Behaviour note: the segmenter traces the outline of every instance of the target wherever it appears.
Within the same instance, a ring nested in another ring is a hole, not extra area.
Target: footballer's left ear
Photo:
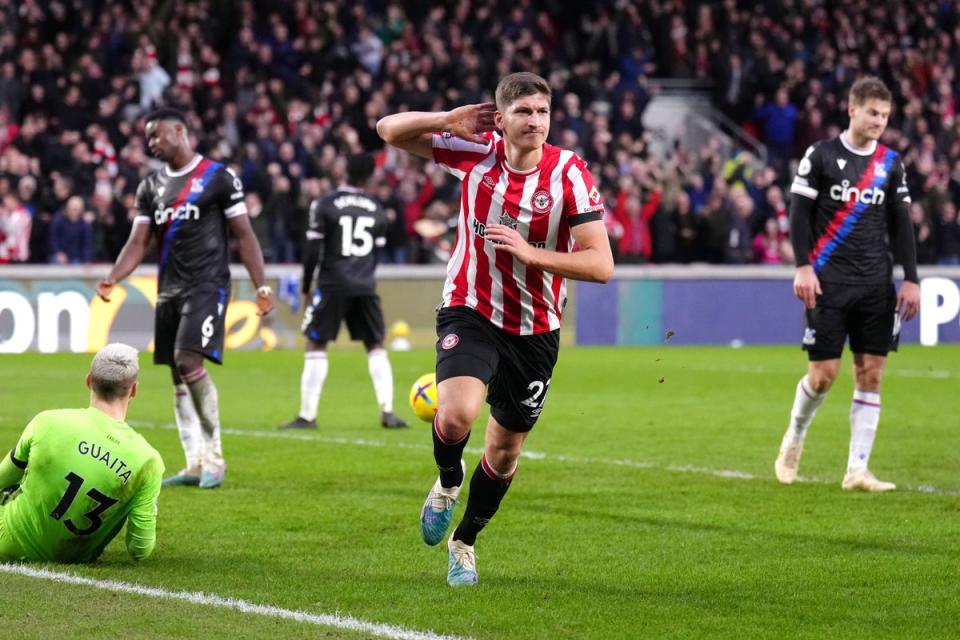
[[[88,389],[92,390],[91,382],[92,378],[90,373],[89,372],[86,376],[85,381],[85,385]]]

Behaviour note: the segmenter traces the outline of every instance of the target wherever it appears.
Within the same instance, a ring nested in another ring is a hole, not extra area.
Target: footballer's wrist
[[[262,285],[257,288],[256,292],[258,296],[272,296],[273,292],[272,288],[268,285]]]

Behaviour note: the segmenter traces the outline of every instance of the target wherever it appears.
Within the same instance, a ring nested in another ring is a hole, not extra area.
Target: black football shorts
[[[806,323],[802,343],[811,361],[840,359],[845,341],[849,337],[850,350],[857,353],[885,356],[891,351],[897,351],[900,325],[896,316],[896,290],[892,283],[873,285],[846,285],[834,283],[820,283],[823,293],[818,297],[816,308],[806,311]]]
[[[382,342],[385,335],[385,325],[379,295],[351,296],[315,294],[311,305],[305,309],[301,329],[302,333],[309,339],[315,342],[328,342],[336,339],[341,325],[345,319],[351,340],[372,343]]]
[[[559,331],[523,336],[515,335],[498,328],[478,312],[470,308],[459,306],[439,309],[437,321],[437,351],[436,374],[438,383],[455,376],[471,376],[487,384],[487,401],[491,408],[491,415],[504,427],[513,432],[528,432],[533,428],[543,409],[559,349]]]
[[[175,296],[169,297],[160,296],[156,307],[155,320],[155,343],[154,364],[174,365],[175,350],[187,350],[201,353],[205,358],[222,365],[225,336],[225,317],[230,297],[230,287],[207,286],[194,288]]]

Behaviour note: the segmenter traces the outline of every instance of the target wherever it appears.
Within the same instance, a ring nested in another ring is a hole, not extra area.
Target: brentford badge
[[[448,350],[454,348],[458,344],[459,340],[458,336],[455,334],[447,334],[442,340],[441,345],[444,350]]]
[[[546,213],[553,207],[553,198],[550,192],[545,189],[540,189],[534,193],[531,199],[531,206],[534,212],[540,214]]]

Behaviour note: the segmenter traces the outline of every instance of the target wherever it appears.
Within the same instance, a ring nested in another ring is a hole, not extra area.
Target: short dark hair
[[[498,84],[495,91],[495,100],[498,110],[504,111],[518,98],[530,95],[542,94],[546,96],[548,103],[552,100],[552,93],[549,83],[539,75],[529,72],[517,72],[504,77]]]
[[[148,114],[145,119],[144,125],[148,124],[153,121],[164,120],[175,120],[186,126],[187,122],[185,115],[179,110],[165,107],[157,109]]]
[[[883,81],[875,76],[864,76],[855,81],[850,90],[849,95],[849,101],[854,104],[859,105],[863,105],[868,99],[876,99],[887,102],[892,102],[892,95],[890,91]]]
[[[348,157],[346,167],[347,179],[350,184],[357,186],[361,185],[367,181],[373,173],[375,169],[375,162],[373,157],[370,153],[353,154]]]

